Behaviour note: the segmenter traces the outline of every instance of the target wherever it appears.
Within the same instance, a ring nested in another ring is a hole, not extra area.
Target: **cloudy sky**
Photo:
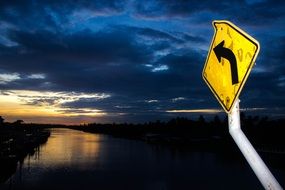
[[[56,0],[0,0],[0,115],[10,121],[21,119],[27,122],[57,123],[116,122],[141,122],[159,119],[164,120],[178,116],[195,117],[200,114],[211,115],[222,112],[221,107],[202,79],[201,74],[214,31],[211,22],[215,20],[229,20],[247,32],[260,42],[261,49],[254,68],[251,73],[241,94],[241,107],[250,114],[268,114],[274,117],[285,117],[285,111],[285,45],[285,1],[246,0],[217,1],[157,0],[136,1],[112,0],[105,1],[73,0],[60,1]]]

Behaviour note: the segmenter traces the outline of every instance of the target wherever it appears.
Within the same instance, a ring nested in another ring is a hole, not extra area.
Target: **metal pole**
[[[268,168],[258,154],[247,138],[243,132],[240,127],[240,118],[239,103],[239,99],[237,99],[232,110],[228,115],[229,132],[242,153],[253,170],[259,180],[262,184],[265,189],[270,190],[281,190],[283,189],[278,182],[274,177]]]

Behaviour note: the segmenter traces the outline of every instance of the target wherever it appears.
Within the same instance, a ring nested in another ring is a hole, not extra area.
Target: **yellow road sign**
[[[230,112],[234,103],[238,97],[253,66],[256,58],[259,52],[260,47],[258,41],[257,41],[235,25],[228,21],[220,20],[222,21],[213,21],[213,26],[215,31],[204,68],[202,74],[203,78],[212,91],[219,102],[227,113]]]

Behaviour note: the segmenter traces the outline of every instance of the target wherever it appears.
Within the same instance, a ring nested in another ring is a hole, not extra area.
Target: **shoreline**
[[[50,135],[50,131],[46,129],[32,128],[20,126],[1,126],[0,133],[0,169],[1,167],[0,174],[0,183],[4,183],[15,173],[18,163],[23,162],[24,158],[29,155],[35,155],[37,147],[47,142]]]

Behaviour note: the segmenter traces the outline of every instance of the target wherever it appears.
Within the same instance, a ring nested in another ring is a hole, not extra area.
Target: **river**
[[[142,141],[114,138],[108,135],[94,134],[68,129],[51,129],[51,135],[46,144],[42,145],[36,154],[26,157],[23,164],[19,164],[16,172],[6,183],[1,185],[1,189],[48,189],[52,190],[57,189],[95,189],[99,190],[120,189],[126,190],[130,189],[137,190],[167,190],[171,189],[175,190],[186,189],[262,189],[261,185],[245,160],[236,159],[215,153],[207,152],[195,152],[162,146],[148,144]],[[283,170],[279,170],[275,168],[272,171],[279,181],[284,179],[285,174]]]

